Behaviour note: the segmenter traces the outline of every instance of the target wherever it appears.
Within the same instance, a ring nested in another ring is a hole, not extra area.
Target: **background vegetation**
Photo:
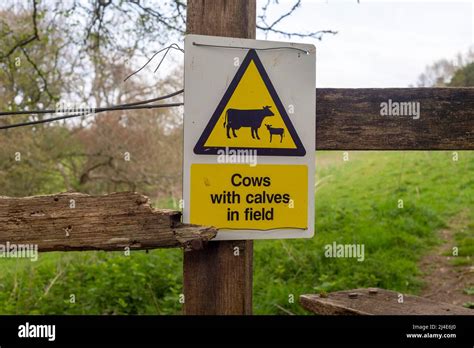
[[[316,236],[309,240],[256,241],[255,246],[254,307],[257,314],[305,313],[296,302],[300,294],[369,286],[418,293],[423,285],[418,261],[439,242],[436,232],[463,210],[468,220],[467,228],[454,235],[461,255],[452,261],[458,267],[473,265],[474,247],[473,201],[474,197],[474,154],[460,151],[458,161],[454,161],[452,152],[351,152],[346,163],[341,152],[317,153],[316,220]],[[85,102],[94,107],[137,101],[181,89],[181,69],[169,68],[167,75],[152,75],[149,69],[124,83],[124,79],[159,46],[182,36],[184,25],[185,2],[174,0],[149,8],[137,2],[86,1],[44,2],[37,6],[29,2],[5,1],[0,6],[0,109],[12,111],[54,107],[58,101]],[[72,190],[94,194],[131,190],[147,194],[159,206],[176,208],[181,192],[182,109],[106,113],[69,122],[60,122],[0,132],[0,196],[26,196]],[[178,250],[158,250],[149,252],[134,252],[128,257],[116,252],[47,253],[40,255],[39,261],[0,259],[0,314],[178,314],[181,310],[179,299],[182,289],[182,252]],[[436,62],[419,77],[418,86],[474,86],[474,54],[470,52],[455,59]],[[336,243],[364,243],[366,260],[324,258],[324,244]],[[263,8],[258,22],[260,30],[273,31]],[[0,125],[32,119],[32,115],[18,118],[0,118]],[[398,199],[403,199],[404,209],[398,209]],[[312,37],[320,38],[323,32],[314,32]],[[130,161],[124,160],[126,151],[130,154]],[[473,295],[472,285],[465,290]],[[122,31],[114,30],[120,24]]]
[[[466,211],[471,222],[468,229],[457,235],[461,261],[472,265],[474,238],[473,212],[474,200],[474,153],[460,152],[458,161],[454,161],[452,152],[349,152],[349,161],[345,162],[341,152],[317,153],[316,236],[309,240],[255,241],[254,302],[255,313],[262,314],[304,313],[297,301],[299,294],[363,287],[379,287],[417,294],[423,286],[417,261],[439,241],[436,232],[461,211]],[[0,264],[0,309],[1,313],[96,314],[179,314],[181,310],[179,295],[182,291],[182,252],[178,250],[159,250],[148,252],[134,252],[128,257],[121,252],[42,253],[37,263],[26,260],[3,260]],[[365,244],[365,260],[324,258],[324,245],[334,242],[346,244],[359,243]],[[70,294],[75,294],[76,303],[70,303]],[[398,208],[399,198],[405,203],[403,209]],[[291,294],[297,300],[291,304]]]

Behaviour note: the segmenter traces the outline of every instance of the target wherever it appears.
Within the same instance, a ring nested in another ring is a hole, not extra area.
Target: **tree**
[[[425,72],[420,75],[417,83],[417,87],[435,87],[458,86],[464,86],[462,80],[461,76],[455,78],[457,82],[453,83],[461,83],[461,85],[451,85],[452,82],[456,73],[468,66],[474,61],[474,48],[471,48],[465,55],[459,54],[453,60],[443,59],[437,61],[431,65],[426,67]]]
[[[90,108],[138,101],[162,95],[182,88],[182,72],[179,68],[153,75],[149,67],[125,82],[124,78],[167,43],[182,41],[185,28],[186,2],[181,0],[160,1],[74,0],[65,2],[52,0],[20,2],[13,0],[6,0],[0,4],[0,110],[25,110],[54,108],[58,100],[67,104],[87,103]],[[182,143],[182,109],[161,109],[106,113],[95,116],[85,116],[78,119],[4,131],[0,135],[0,183],[2,194],[23,196],[69,190],[91,193],[102,193],[125,190],[138,190],[155,198],[161,196],[180,196]],[[329,30],[317,30],[300,33],[285,32],[280,25],[302,5],[301,0],[295,0],[273,19],[267,15],[269,8],[278,4],[277,0],[267,0],[260,8],[257,27],[261,32],[320,39],[326,34],[336,34]],[[50,116],[30,116],[0,117],[0,125]],[[17,153],[21,153],[21,161],[14,160]],[[175,101],[183,99],[179,95]]]
[[[102,193],[120,190],[139,190],[154,197],[161,195],[179,195],[181,158],[176,152],[181,142],[181,115],[177,109],[117,112],[84,118],[78,122],[59,122],[3,131],[0,136],[0,184],[3,194],[13,196],[24,196],[70,190],[94,193]],[[103,56],[90,49],[93,72],[89,79],[70,70],[71,66],[66,60],[72,61],[73,53],[65,49],[63,33],[46,22],[40,22],[36,30],[41,40],[34,40],[24,46],[20,45],[1,61],[0,82],[0,101],[2,110],[24,110],[40,108],[54,108],[56,101],[76,95],[76,100],[91,102],[95,105],[109,105],[142,100],[147,96],[166,93],[179,88],[182,73],[178,70],[168,79],[161,79],[151,83],[143,79],[132,79],[123,84],[123,78],[131,72],[130,66],[116,57],[118,53]],[[30,35],[29,24],[32,18],[29,13],[0,12],[3,33],[13,32],[21,39]],[[29,116],[0,118],[0,124],[22,121],[33,118]],[[0,39],[1,47],[11,47],[15,38],[6,33]],[[84,87],[88,81],[92,87],[87,91]]]
[[[456,71],[448,85],[448,86],[453,87],[474,87],[474,62],[473,62]]]

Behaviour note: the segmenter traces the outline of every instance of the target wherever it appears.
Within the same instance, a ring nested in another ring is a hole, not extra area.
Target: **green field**
[[[310,240],[291,240],[257,241],[255,245],[254,286],[254,310],[256,314],[306,314],[297,301],[299,294],[325,292],[351,288],[372,286],[413,293],[421,291],[422,283],[417,263],[420,257],[439,242],[436,232],[461,211],[466,211],[470,226],[455,236],[460,248],[460,264],[473,264],[474,250],[474,152],[459,152],[459,161],[453,161],[451,152],[349,152],[349,161],[343,161],[343,152],[324,152],[317,154],[316,215],[316,236]],[[0,314],[180,314],[179,295],[182,291],[182,252],[178,250],[158,250],[147,253],[134,251],[128,258],[121,253],[90,252],[52,253],[41,254],[37,263],[26,260],[0,259]],[[354,258],[325,258],[324,246],[334,242],[345,244],[364,244],[366,257],[361,263]],[[399,199],[403,200],[403,208],[399,208]],[[72,294],[75,302],[71,303]]]

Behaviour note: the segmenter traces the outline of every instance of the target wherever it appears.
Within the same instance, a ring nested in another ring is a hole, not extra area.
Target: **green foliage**
[[[474,63],[471,63],[456,71],[451,80],[448,86],[453,87],[470,87],[474,86]]]
[[[470,309],[474,309],[474,302],[467,302],[463,304],[463,306]]]
[[[299,294],[325,292],[362,287],[380,287],[400,291],[417,292],[421,285],[417,263],[421,256],[437,243],[436,230],[444,226],[451,216],[464,209],[473,207],[474,189],[472,182],[472,172],[474,168],[474,155],[469,152],[461,152],[459,162],[452,161],[452,154],[447,152],[412,152],[408,153],[392,152],[350,153],[351,160],[343,163],[341,154],[318,154],[317,164],[331,160],[334,164],[317,169],[317,181],[323,182],[316,191],[316,236],[310,240],[289,240],[256,242],[255,255],[255,312],[261,314],[285,314],[279,307],[297,314],[306,314],[297,302]],[[356,259],[324,257],[324,246],[335,242],[342,244],[361,243],[365,245],[365,260],[359,263]],[[404,209],[398,209],[398,199],[403,199]],[[295,303],[288,303],[289,293],[295,297]]]
[[[464,292],[468,295],[474,295],[474,287],[472,287],[464,289]]]
[[[417,263],[422,255],[437,243],[436,230],[445,226],[447,221],[461,211],[473,211],[474,189],[471,178],[474,167],[474,155],[470,152],[459,152],[459,161],[453,161],[451,152],[386,152],[350,153],[350,161],[344,163],[340,152],[317,154],[316,233],[313,239],[255,241],[254,288],[254,309],[257,314],[307,314],[298,303],[298,296],[305,293],[326,293],[331,291],[361,287],[379,287],[400,291],[416,293],[421,285]],[[181,310],[179,295],[182,291],[182,252],[178,250],[159,250],[148,253],[135,251],[128,258],[121,253],[90,252],[41,254],[38,262],[33,263],[28,260],[0,260],[0,313],[17,314],[33,313],[50,314],[178,314]],[[354,258],[327,258],[324,254],[324,246],[335,242],[345,244],[360,243],[365,245],[365,259],[361,263]],[[472,223],[469,229],[458,232],[460,252],[472,253]],[[71,293],[76,295],[76,304],[69,303]],[[403,199],[404,209],[398,209],[398,199]]]
[[[9,133],[4,132],[0,138],[0,180],[1,194],[8,196],[25,196],[55,193],[69,189],[67,181],[73,181],[74,176],[66,174],[71,167],[68,163],[70,153],[81,152],[81,146],[77,140],[69,136],[69,132],[66,128],[52,127],[48,129],[39,129],[33,133],[29,128],[19,129]],[[69,182],[72,186],[75,182]]]
[[[1,263],[2,271],[0,278],[0,310],[2,314],[168,314],[180,312],[179,297],[182,286],[181,254],[179,250],[158,250],[147,253],[143,252],[132,252],[129,257],[119,252],[108,253],[104,252],[58,253],[42,254],[37,262],[14,260],[6,260]],[[71,294],[75,299],[75,303],[71,303]]]
[[[455,266],[468,266],[474,264],[474,224],[473,217],[474,211],[471,209],[466,211],[469,213],[468,218],[470,222],[467,227],[456,232],[455,237],[455,245],[458,249],[458,256],[452,258],[451,263]],[[470,288],[473,293],[470,294],[474,294],[474,288]]]

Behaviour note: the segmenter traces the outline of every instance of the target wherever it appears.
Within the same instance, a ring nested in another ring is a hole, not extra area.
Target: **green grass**
[[[455,245],[458,249],[458,255],[452,258],[451,263],[454,266],[469,266],[474,264],[474,222],[472,219],[474,213],[471,209],[469,217],[470,224],[467,227],[456,232],[454,236],[455,241]]]
[[[158,250],[148,253],[145,252],[134,252],[128,257],[119,252],[92,252],[52,253],[42,254],[38,262],[22,260],[10,260],[2,262],[2,273],[0,277],[0,306],[2,314],[144,314],[174,314],[180,312],[179,297],[182,282],[181,267],[181,252],[177,250]],[[71,303],[71,295],[74,295],[75,303]]]
[[[468,295],[474,295],[474,287],[472,287],[464,289],[464,293],[466,293]]]
[[[316,215],[316,236],[308,240],[279,240],[255,242],[254,270],[254,312],[258,314],[283,314],[287,312],[307,314],[298,304],[299,294],[325,292],[360,287],[378,287],[415,293],[421,289],[420,273],[417,264],[421,256],[437,243],[436,230],[445,226],[451,217],[464,210],[472,212],[474,205],[474,154],[470,152],[459,152],[459,161],[453,162],[451,152],[350,152],[350,161],[342,162],[342,152],[318,153],[318,163],[324,164],[317,168]],[[128,258],[119,253],[91,252],[41,254],[38,262],[23,260],[0,260],[0,313],[17,314],[123,314],[161,314],[180,313],[179,295],[182,291],[182,253],[178,250],[157,250],[149,253],[133,252]],[[346,244],[359,243],[365,245],[365,260],[328,258],[324,257],[324,246],[334,242]],[[472,227],[455,235],[460,244],[460,255],[472,265],[473,231]],[[403,200],[404,209],[397,208],[399,198]],[[75,294],[76,303],[70,303],[70,294]]]
[[[474,309],[474,302],[467,302],[463,304],[463,306],[470,309]]]
[[[436,230],[446,225],[449,218],[464,209],[473,207],[474,188],[472,177],[474,166],[474,155],[468,152],[460,153],[460,161],[452,162],[451,153],[439,152],[414,152],[408,153],[390,152],[351,153],[351,161],[343,162],[340,152],[336,161],[317,170],[317,179],[322,182],[316,193],[316,237],[310,240],[268,241],[257,243],[256,251],[255,308],[257,313],[278,313],[276,304],[295,313],[305,313],[298,304],[290,304],[287,299],[290,292],[297,297],[301,294],[373,286],[416,293],[421,287],[417,262],[424,252],[437,243]],[[324,257],[324,245],[334,242],[346,244],[360,243],[365,245],[365,262],[358,262],[354,259],[332,259]],[[403,200],[404,208],[399,210],[397,206],[399,198]],[[323,162],[327,154],[321,154]]]
[[[468,259],[474,257],[474,221],[472,221],[472,217],[474,213],[471,209],[470,214],[470,222],[466,229],[461,230],[456,232],[455,237],[456,246],[458,247],[459,257],[464,259]]]

